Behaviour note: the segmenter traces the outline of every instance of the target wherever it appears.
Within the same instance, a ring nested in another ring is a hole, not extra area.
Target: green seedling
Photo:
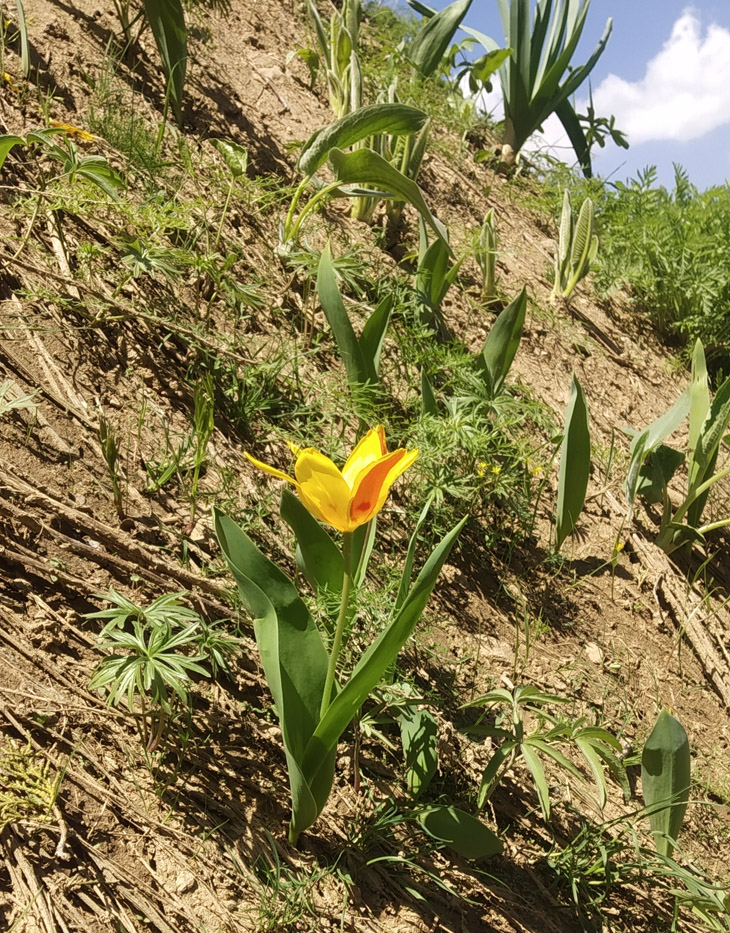
[[[98,638],[97,648],[105,654],[92,676],[89,687],[105,693],[107,704],[117,707],[124,705],[134,718],[145,750],[150,753],[159,749],[172,722],[182,713],[190,721],[192,714],[191,675],[206,677],[228,670],[229,658],[241,650],[240,640],[220,631],[221,622],[208,624],[193,610],[181,603],[185,593],[165,594],[146,606],[138,605],[112,590],[103,598],[113,604],[106,609],[87,614],[85,618],[102,620],[106,622]]]
[[[348,382],[353,390],[369,385],[376,386],[379,382],[380,356],[394,301],[389,296],[382,300],[369,317],[359,338],[355,333],[340,294],[329,242],[321,254],[317,278],[317,291],[346,370]]]
[[[550,713],[545,707],[568,703],[567,698],[545,693],[533,685],[520,685],[511,689],[497,688],[467,703],[465,707],[485,707],[485,711],[476,725],[464,730],[471,736],[491,739],[496,748],[483,774],[478,795],[478,806],[483,806],[493,793],[505,773],[518,758],[522,759],[533,779],[544,820],[549,820],[551,805],[544,765],[545,760],[557,766],[579,782],[585,782],[582,773],[560,749],[561,745],[570,745],[582,756],[590,771],[596,787],[598,805],[602,809],[608,799],[604,765],[628,792],[624,769],[618,757],[622,749],[619,741],[605,729],[589,725],[584,718],[573,720]],[[493,724],[482,721],[495,707],[500,709]],[[534,728],[528,731],[528,720],[531,715],[536,719]]]
[[[494,210],[490,209],[487,213],[484,221],[474,235],[473,242],[473,250],[475,259],[482,274],[482,285],[481,296],[484,301],[491,303],[496,297],[496,275],[497,241],[496,229],[494,221]]]
[[[213,139],[212,144],[222,156],[229,170],[231,177],[214,244],[213,251],[217,250],[220,240],[224,223],[229,206],[235,183],[246,175],[248,164],[248,153],[245,148],[229,140]]]
[[[113,497],[115,509],[120,520],[125,517],[121,484],[122,480],[119,461],[120,447],[115,429],[100,410],[98,435],[103,457],[112,485]]]
[[[37,405],[33,400],[37,394],[39,389],[29,394],[23,394],[14,380],[6,380],[0,384],[0,418],[12,411],[27,410],[35,413]]]
[[[214,413],[214,389],[212,377],[209,373],[198,382],[193,395],[192,438],[191,493],[191,509],[190,530],[194,524],[197,507],[198,489],[200,476],[206,461],[209,442],[215,428]]]
[[[553,299],[559,295],[567,299],[579,281],[587,275],[596,257],[598,249],[598,239],[594,232],[594,208],[591,198],[584,198],[577,221],[574,221],[571,200],[567,188],[564,193],[563,206],[559,231],[559,239],[555,257],[555,278],[552,293]]]

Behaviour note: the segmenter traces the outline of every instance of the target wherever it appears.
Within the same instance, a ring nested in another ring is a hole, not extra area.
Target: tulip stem
[[[331,650],[322,699],[320,714],[320,721],[324,716],[331,702],[337,663],[341,649],[343,635],[347,618],[352,584],[352,533],[343,533],[343,579],[340,608],[337,621]]]

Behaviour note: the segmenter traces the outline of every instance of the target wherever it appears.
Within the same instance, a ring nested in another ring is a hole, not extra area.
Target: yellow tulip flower
[[[341,471],[331,459],[313,448],[300,448],[289,444],[296,457],[293,477],[246,454],[247,459],[260,469],[295,486],[303,504],[314,517],[342,532],[347,533],[368,522],[382,509],[390,489],[396,480],[417,458],[418,450],[409,451],[403,448],[387,453],[384,428],[380,426],[369,431],[357,444]]]

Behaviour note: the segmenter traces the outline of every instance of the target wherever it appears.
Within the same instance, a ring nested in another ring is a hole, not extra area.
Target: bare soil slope
[[[389,832],[386,802],[399,792],[399,758],[373,740],[363,748],[364,794],[353,793],[351,749],[343,744],[337,788],[322,820],[295,851],[286,843],[286,772],[278,729],[247,621],[233,679],[196,685],[194,719],[185,744],[175,744],[148,766],[132,720],[89,690],[98,627],[83,619],[110,589],[142,600],[187,589],[191,602],[209,621],[233,617],[232,588],[211,530],[211,504],[259,517],[258,532],[283,561],[291,551],[275,517],[277,488],[253,476],[241,453],[246,444],[274,461],[283,449],[255,436],[258,399],[293,405],[288,391],[298,378],[303,423],[311,393],[334,393],[324,367],[340,371],[321,312],[298,278],[273,258],[288,183],[297,179],[291,147],[331,119],[320,88],[313,93],[301,62],[285,68],[286,54],[307,39],[308,28],[294,0],[232,1],[228,12],[194,14],[184,127],[166,134],[165,151],[183,153],[192,170],[162,190],[169,206],[164,233],[174,247],[200,222],[215,234],[226,186],[211,187],[195,166],[218,164],[207,137],[231,138],[249,150],[249,178],[262,180],[253,197],[234,200],[222,239],[243,254],[235,276],[256,289],[255,305],[241,318],[230,313],[204,274],[119,276],[120,242],[133,242],[149,204],[132,183],[126,228],[123,210],[50,196],[23,213],[39,177],[37,163],[19,152],[7,160],[0,181],[0,376],[37,405],[0,416],[0,752],[30,748],[39,783],[60,775],[58,796],[44,821],[39,809],[7,822],[0,836],[0,927],[31,933],[303,930],[410,931],[560,931],[588,929],[545,856],[577,833],[581,811],[598,823],[641,806],[614,792],[604,815],[558,786],[555,825],[545,828],[531,783],[516,768],[484,817],[504,835],[505,854],[478,867],[430,846],[406,823]],[[586,510],[562,568],[548,562],[553,476],[542,493],[533,539],[519,545],[509,564],[477,556],[467,544],[455,552],[431,607],[427,632],[406,659],[418,686],[462,701],[492,683],[531,682],[573,698],[576,711],[594,712],[630,746],[646,736],[661,706],[672,706],[688,732],[693,750],[697,797],[727,803],[730,738],[730,616],[725,605],[727,550],[722,541],[708,572],[699,572],[700,559],[675,567],[651,543],[650,521],[625,528],[620,474],[595,466]],[[500,222],[500,287],[509,295],[528,284],[531,311],[512,375],[562,417],[573,370],[588,396],[596,445],[626,458],[627,443],[614,427],[647,424],[670,405],[687,379],[632,318],[624,299],[596,304],[586,283],[567,307],[549,304],[550,232],[544,218],[515,193],[515,183],[474,162],[467,148],[457,160],[429,153],[420,179],[428,202],[451,229],[469,231],[493,205]],[[50,118],[96,131],[84,152],[99,152],[120,169],[128,167],[110,130],[115,109],[143,128],[158,121],[164,102],[150,33],[124,60],[110,59],[109,43],[117,29],[112,3],[26,0],[33,81],[22,81],[16,49],[7,48],[0,112],[1,132],[24,135]],[[188,433],[196,373],[203,358],[227,368],[240,394],[217,414],[196,510],[182,481],[145,494],[149,468]],[[441,712],[441,772],[459,802],[471,799],[486,758],[456,730],[456,709]],[[683,846],[713,878],[727,873],[728,811],[720,806],[692,808]],[[603,914],[616,930],[668,929],[671,917],[646,888],[616,886]],[[476,267],[467,263],[445,314],[464,345],[479,349],[494,316],[476,309]],[[376,249],[370,229],[355,223],[335,204],[326,219],[341,241],[359,242],[381,274],[395,267],[393,256]],[[302,372],[283,365],[267,387],[245,374],[275,347],[302,350]],[[99,427],[104,419],[121,449],[122,505],[117,511]],[[518,636],[525,617],[543,620],[529,652]],[[626,541],[615,569],[609,560],[618,534]],[[140,152],[156,138],[140,129]],[[322,352],[307,356],[313,335]]]

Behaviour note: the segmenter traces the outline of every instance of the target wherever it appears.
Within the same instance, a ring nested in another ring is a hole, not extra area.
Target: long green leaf
[[[360,336],[359,343],[363,360],[369,372],[377,379],[379,375],[380,357],[384,340],[390,320],[394,302],[392,295],[387,295],[378,305],[367,320]]]
[[[654,728],[646,741],[642,754],[642,787],[657,850],[661,855],[670,856],[675,845],[689,800],[691,759],[687,734],[679,721],[665,709],[660,713]]]
[[[398,103],[378,103],[361,108],[343,117],[329,125],[315,132],[304,145],[298,164],[299,170],[307,176],[312,176],[327,160],[330,152],[333,148],[344,149],[372,136],[384,134],[397,135],[408,135],[418,132],[426,122],[428,118],[426,113],[411,106]]]
[[[548,787],[543,766],[536,752],[529,745],[521,745],[521,754],[532,776],[536,788],[541,809],[545,820],[549,820],[550,810],[550,800]]]
[[[445,53],[451,42],[455,33],[471,4],[472,0],[456,0],[434,16],[428,18],[426,25],[420,29],[408,50],[408,56],[411,62],[422,76],[427,77],[434,73],[441,63]]]
[[[280,507],[281,517],[292,529],[296,537],[307,579],[315,591],[325,590],[329,593],[337,595],[341,592],[343,580],[343,561],[341,552],[326,530],[310,513],[290,489],[286,488],[282,492]]]
[[[215,509],[214,514],[216,534],[244,602],[254,617],[254,631],[266,679],[272,694],[281,726],[288,767],[292,798],[291,832],[294,837],[313,823],[326,803],[334,776],[334,749],[322,755],[313,773],[305,777],[301,767],[302,756],[318,722],[328,662],[328,656],[319,632],[308,610],[289,579],[265,556],[230,518]]]
[[[477,364],[487,377],[487,387],[490,398],[494,399],[498,396],[514,359],[521,339],[526,314],[527,300],[526,291],[524,287],[519,296],[510,303],[498,316],[491,329],[480,355],[477,359]]]
[[[434,391],[426,373],[425,369],[421,369],[421,409],[423,414],[438,415],[438,405]]]
[[[145,10],[160,56],[164,72],[167,79],[171,102],[178,123],[182,122],[182,104],[187,65],[187,30],[181,0],[143,0]]]
[[[20,37],[21,51],[21,67],[23,74],[27,80],[30,76],[30,69],[31,71],[28,34],[24,8],[22,0],[16,0],[16,7],[18,15],[18,25]]]
[[[393,620],[381,633],[361,657],[348,680],[332,702],[308,743],[303,762],[303,770],[307,776],[316,771],[323,756],[332,752],[345,729],[371,692],[394,661],[402,647],[409,638],[423,611],[443,565],[466,519],[465,517],[444,537],[428,559],[411,590]]]
[[[590,438],[586,400],[577,378],[573,374],[571,395],[566,412],[564,434],[561,449],[556,517],[556,550],[559,550],[566,537],[573,531],[584,504],[590,470]]]
[[[592,178],[592,163],[590,151],[582,125],[570,101],[565,98],[555,109],[555,113],[561,122],[576,155],[581,170],[586,178]]]
[[[370,149],[360,149],[348,154],[335,147],[328,155],[337,180],[343,184],[373,185],[388,192],[397,199],[410,203],[418,210],[424,220],[448,246],[448,235],[446,229],[430,211],[417,184],[405,176],[379,155]]]
[[[322,252],[318,268],[317,283],[317,291],[324,311],[331,328],[346,370],[348,382],[352,386],[361,386],[371,382],[378,382],[373,368],[367,365],[358,340],[351,323],[340,294],[335,274],[329,241]]]

